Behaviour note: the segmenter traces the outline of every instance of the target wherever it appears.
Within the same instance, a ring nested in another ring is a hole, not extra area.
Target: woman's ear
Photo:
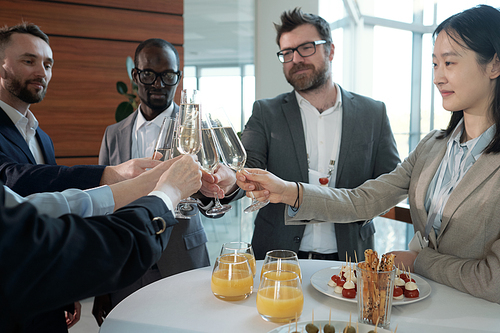
[[[500,75],[500,62],[499,58],[497,54],[495,54],[492,61],[491,62],[492,66],[491,69],[490,76],[489,76],[491,80],[498,78]]]

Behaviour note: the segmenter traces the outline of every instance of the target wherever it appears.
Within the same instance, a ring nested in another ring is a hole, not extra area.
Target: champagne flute
[[[160,130],[159,135],[156,142],[152,159],[158,158],[161,161],[170,160],[173,156],[173,151],[175,148],[175,141],[176,119],[170,118],[165,117],[162,123]],[[183,214],[178,205],[177,205],[174,212],[177,219],[190,219],[190,216]],[[188,207],[192,210],[191,206]]]
[[[181,96],[181,103],[178,116],[177,141],[177,148],[181,154],[197,154],[201,148],[202,143],[201,134],[201,119],[200,96],[199,92],[196,90],[183,89]]]
[[[216,113],[211,113],[209,116],[211,125],[216,138],[222,159],[226,165],[237,172],[242,170],[245,164],[247,157],[246,152],[229,119],[223,110],[219,109]],[[257,210],[265,206],[269,203],[269,199],[261,202],[255,199],[251,193],[253,199],[251,205],[244,209],[245,213],[249,213]]]
[[[181,93],[181,102],[178,115],[177,114],[176,141],[177,149],[180,154],[196,154],[200,151],[202,143],[201,130],[201,96],[199,91],[194,89],[183,89]],[[181,210],[187,212],[194,210],[193,209],[190,204],[195,204],[199,202],[191,197],[189,197],[180,201]]]
[[[175,126],[175,119],[165,117],[162,123],[160,130],[159,135],[156,142],[153,155],[153,159],[157,159],[161,161],[169,160],[172,156],[172,151],[174,143],[173,139]]]
[[[198,161],[200,162],[202,169],[208,173],[213,175],[214,171],[215,171],[219,164],[219,156],[215,141],[214,140],[214,134],[210,125],[209,121],[203,118],[201,127],[202,137],[202,147],[198,153]],[[206,215],[215,216],[223,214],[232,209],[232,206],[228,204],[221,205],[218,195],[218,192],[214,192],[215,201],[215,205],[210,209],[206,211]]]

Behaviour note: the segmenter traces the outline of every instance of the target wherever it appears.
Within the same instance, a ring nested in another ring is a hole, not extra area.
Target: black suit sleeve
[[[63,305],[92,296],[107,293],[129,285],[144,274],[160,257],[168,242],[172,226],[178,223],[161,199],[151,196],[141,198],[110,215],[84,218],[68,214],[56,219],[38,214],[34,206],[27,202],[12,208],[4,208],[4,188],[0,186],[0,310],[0,323],[19,314],[27,314],[32,315],[54,309]],[[155,234],[164,224],[153,220],[154,217],[161,217],[165,220],[167,229],[162,234]]]
[[[71,188],[86,189],[99,186],[100,182],[105,166],[91,165],[85,165],[69,167],[65,166],[40,164],[36,165],[25,163],[19,163],[19,162],[0,151],[0,180],[18,194],[25,196],[35,193],[61,191]]]

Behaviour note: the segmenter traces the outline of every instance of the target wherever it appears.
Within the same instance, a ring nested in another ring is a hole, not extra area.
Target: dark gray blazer
[[[294,91],[278,96],[272,99],[259,100],[254,103],[253,112],[242,134],[242,141],[248,154],[246,166],[266,169],[281,178],[290,181],[309,182],[305,136],[298,103]],[[392,171],[400,161],[384,103],[346,91],[341,89],[343,109],[341,143],[337,171],[336,188],[354,188],[368,179],[375,178],[381,174]],[[267,251],[274,249],[288,249],[298,252],[305,225],[284,226],[285,204],[270,204],[260,210],[256,218],[252,244],[257,259],[263,259]],[[340,259],[345,260],[346,250],[349,256],[354,257],[354,250],[359,256],[367,248],[374,248],[373,235],[375,230],[372,222],[359,221],[355,223],[335,225],[338,250]]]
[[[208,252],[206,246],[207,238],[198,212],[189,219],[179,219],[179,223],[173,227],[169,243],[166,249],[157,264],[163,278],[185,271],[210,265]],[[99,159],[99,164],[106,165],[116,165],[131,159],[132,131],[133,125],[136,119],[138,110],[120,122],[107,127],[103,139],[100,150]],[[173,116],[178,113],[179,106],[174,104]]]

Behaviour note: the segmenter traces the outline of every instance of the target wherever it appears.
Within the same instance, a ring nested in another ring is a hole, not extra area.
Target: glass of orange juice
[[[220,254],[221,255],[229,253],[239,254],[247,257],[250,267],[252,271],[253,277],[255,277],[256,271],[256,260],[254,254],[253,249],[250,243],[246,242],[228,242],[223,244]]]
[[[297,255],[294,251],[288,250],[273,250],[267,252],[265,257],[261,271],[261,280],[264,273],[268,271],[275,270],[284,270],[291,271],[295,272],[298,276],[300,281],[302,281],[301,271]]]
[[[229,301],[233,301],[242,300],[248,297],[252,293],[253,287],[253,277],[251,269],[247,259],[244,255],[234,254],[225,254],[218,257],[214,265],[211,281],[211,288],[213,293],[217,298]]]
[[[304,299],[299,276],[294,271],[272,270],[264,273],[259,285],[256,300],[257,309],[262,318],[268,321],[275,322],[286,322],[293,321],[301,315],[303,308]]]

